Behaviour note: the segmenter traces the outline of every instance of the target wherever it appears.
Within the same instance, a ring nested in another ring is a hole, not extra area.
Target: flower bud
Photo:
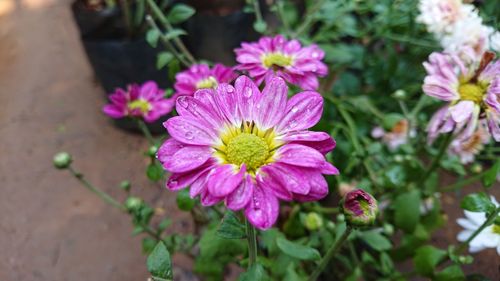
[[[70,154],[66,152],[58,152],[53,158],[53,165],[58,169],[65,169],[69,167],[72,162],[72,158]]]
[[[158,150],[158,147],[155,145],[153,145],[149,147],[147,152],[148,156],[154,157],[154,155],[155,157]]]
[[[314,231],[320,229],[323,225],[323,220],[321,216],[315,212],[309,212],[306,216],[304,222],[305,227],[310,231]]]
[[[128,209],[126,210],[132,211],[138,209],[142,204],[142,199],[137,197],[131,196],[132,197],[128,197],[125,202],[125,207]]]
[[[130,192],[131,187],[131,183],[127,180],[125,180],[121,182],[119,186],[120,186],[121,189],[128,192],[129,190]]]
[[[347,194],[346,195],[341,203],[342,210],[345,216],[347,223],[353,226],[367,226],[373,224],[376,218],[378,212],[378,208],[377,201],[368,193],[361,189],[357,189]]]
[[[407,96],[406,91],[402,90],[403,89],[399,89],[395,91],[392,95],[394,98],[399,99],[401,100],[406,99]]]

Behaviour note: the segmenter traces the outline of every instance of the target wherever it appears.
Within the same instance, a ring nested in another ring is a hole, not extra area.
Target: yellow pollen
[[[131,110],[139,109],[142,113],[146,113],[150,110],[151,106],[149,102],[143,99],[139,99],[128,103],[127,107]]]
[[[494,224],[493,227],[493,233],[500,234],[500,225]]]
[[[261,59],[263,64],[266,68],[275,67],[286,67],[292,65],[293,59],[291,56],[288,56],[281,53],[275,52],[277,53],[269,53],[262,55]]]
[[[215,89],[218,85],[218,83],[216,79],[212,76],[209,77],[204,79],[197,82],[196,85],[196,89],[205,89],[210,88]]]
[[[459,87],[458,91],[460,95],[460,99],[463,100],[467,100],[472,101],[478,104],[479,104],[483,101],[483,97],[485,93],[485,91],[480,85],[469,83],[465,83],[467,84],[461,84]]]
[[[228,162],[233,164],[240,165],[244,163],[246,164],[247,170],[254,171],[265,163],[269,156],[270,151],[267,142],[262,138],[256,135],[248,133],[241,133],[233,138],[228,142],[227,147],[226,153]]]

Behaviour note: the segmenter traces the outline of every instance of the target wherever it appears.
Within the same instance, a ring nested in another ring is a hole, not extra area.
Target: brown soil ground
[[[155,206],[164,208],[174,220],[174,229],[184,231],[191,226],[190,218],[175,209],[175,197],[150,184],[143,174],[144,158],[139,151],[148,145],[142,138],[116,129],[99,110],[104,102],[102,89],[94,83],[94,78],[79,41],[78,34],[69,9],[69,0],[0,0],[0,192],[0,280],[4,281],[121,280],[146,280],[145,258],[141,253],[140,237],[132,237],[129,218],[108,206],[82,187],[66,173],[54,170],[51,165],[53,153],[63,150],[69,151],[74,155],[76,167],[87,174],[89,179],[115,196],[123,198],[123,193],[116,187],[125,175],[134,182],[135,192],[148,199],[160,198]],[[499,280],[498,267],[500,260],[493,249],[477,254],[474,268],[467,269],[482,272],[494,280]],[[444,199],[451,226],[434,237],[436,244],[445,245],[450,241],[454,242],[458,229],[453,221],[462,214],[452,197]],[[173,260],[179,270],[188,271],[192,262],[184,257],[178,256]]]

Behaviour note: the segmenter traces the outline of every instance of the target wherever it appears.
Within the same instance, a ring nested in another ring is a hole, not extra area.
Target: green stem
[[[185,59],[177,50],[166,37],[159,27],[157,25],[153,18],[149,15],[146,16],[146,21],[150,27],[156,30],[160,33],[160,38],[162,42],[169,51],[185,66],[188,67],[190,66],[190,63],[187,61]]]
[[[291,36],[294,38],[298,37],[301,34],[305,31],[306,31],[309,26],[314,22],[314,14],[322,7],[324,0],[318,0],[312,8],[307,12],[301,25],[297,28],[295,33]]]
[[[290,33],[290,27],[285,15],[284,10],[284,4],[283,0],[278,0],[276,4],[277,6],[277,14],[279,18],[283,25],[285,35],[289,35]]]
[[[427,41],[415,39],[413,38],[402,36],[395,34],[382,34],[382,37],[384,37],[387,39],[399,42],[407,43],[422,47],[429,48],[433,48],[433,49],[437,47],[437,45]]]
[[[439,149],[438,153],[431,163],[430,167],[429,168],[420,179],[420,182],[424,182],[439,165],[439,164],[447,149],[453,139],[453,135],[452,133],[448,133],[442,143]]]
[[[71,166],[67,168],[75,178],[79,181],[89,190],[94,193],[98,196],[103,200],[113,206],[123,211],[127,211],[126,210],[125,206],[106,193],[94,186],[84,178],[83,174],[80,173],[75,170]]]
[[[141,130],[144,135],[150,144],[150,145],[154,145],[155,143],[155,141],[152,135],[144,121],[141,119],[135,119],[137,120],[137,124],[138,126]]]
[[[167,18],[163,13],[161,10],[154,1],[155,0],[147,0],[148,4],[152,11],[154,16],[158,19],[168,32],[172,31],[173,29],[172,25],[170,23]],[[179,38],[180,37],[174,37],[172,40],[179,49],[186,57],[190,63],[195,65],[196,61],[193,56]]]
[[[246,221],[246,231],[248,244],[249,258],[248,268],[249,268],[254,264],[256,263],[257,255],[257,244],[256,231],[252,224],[247,220]]]
[[[483,177],[490,171],[486,170],[482,172],[472,176],[466,179],[460,180],[453,184],[451,184],[440,189],[439,191],[442,192],[446,192],[458,190],[464,186],[471,184],[483,178]]]
[[[346,229],[340,238],[330,247],[325,255],[321,260],[320,263],[310,276],[308,280],[311,281],[316,281],[321,273],[322,273],[330,261],[333,257],[338,251],[347,239],[352,231],[352,228],[348,225]]]
[[[122,0],[120,1],[122,8],[121,6],[123,13],[123,18],[127,31],[127,35],[130,37],[128,38],[132,37],[132,26],[131,21],[129,1],[127,0]]]
[[[263,17],[260,9],[259,0],[253,0],[252,3],[254,7],[254,12],[256,17],[256,21],[258,22],[262,22],[263,21]]]

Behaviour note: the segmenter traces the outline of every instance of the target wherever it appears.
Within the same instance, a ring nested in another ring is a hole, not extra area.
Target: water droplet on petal
[[[248,86],[244,88],[244,92],[243,93],[244,97],[249,98],[252,96],[252,91],[251,87],[248,87]]]
[[[315,51],[313,52],[312,53],[312,57],[314,58],[318,58],[319,57],[319,53]]]
[[[288,127],[291,129],[292,129],[297,126],[297,121],[295,120],[291,120],[289,123]]]
[[[227,92],[229,93],[233,93],[234,92],[234,88],[230,86],[227,88]]]
[[[170,179],[169,182],[169,186],[172,187],[176,187],[178,183],[176,180]]]
[[[189,140],[191,140],[195,137],[194,136],[193,132],[189,131],[188,130],[185,134],[185,138]]]
[[[179,104],[180,105],[185,108],[188,108],[189,104],[187,101],[187,97],[186,96],[182,96],[178,98],[177,101]]]
[[[293,113],[296,113],[299,109],[297,106],[293,106],[291,109],[292,114]]]

